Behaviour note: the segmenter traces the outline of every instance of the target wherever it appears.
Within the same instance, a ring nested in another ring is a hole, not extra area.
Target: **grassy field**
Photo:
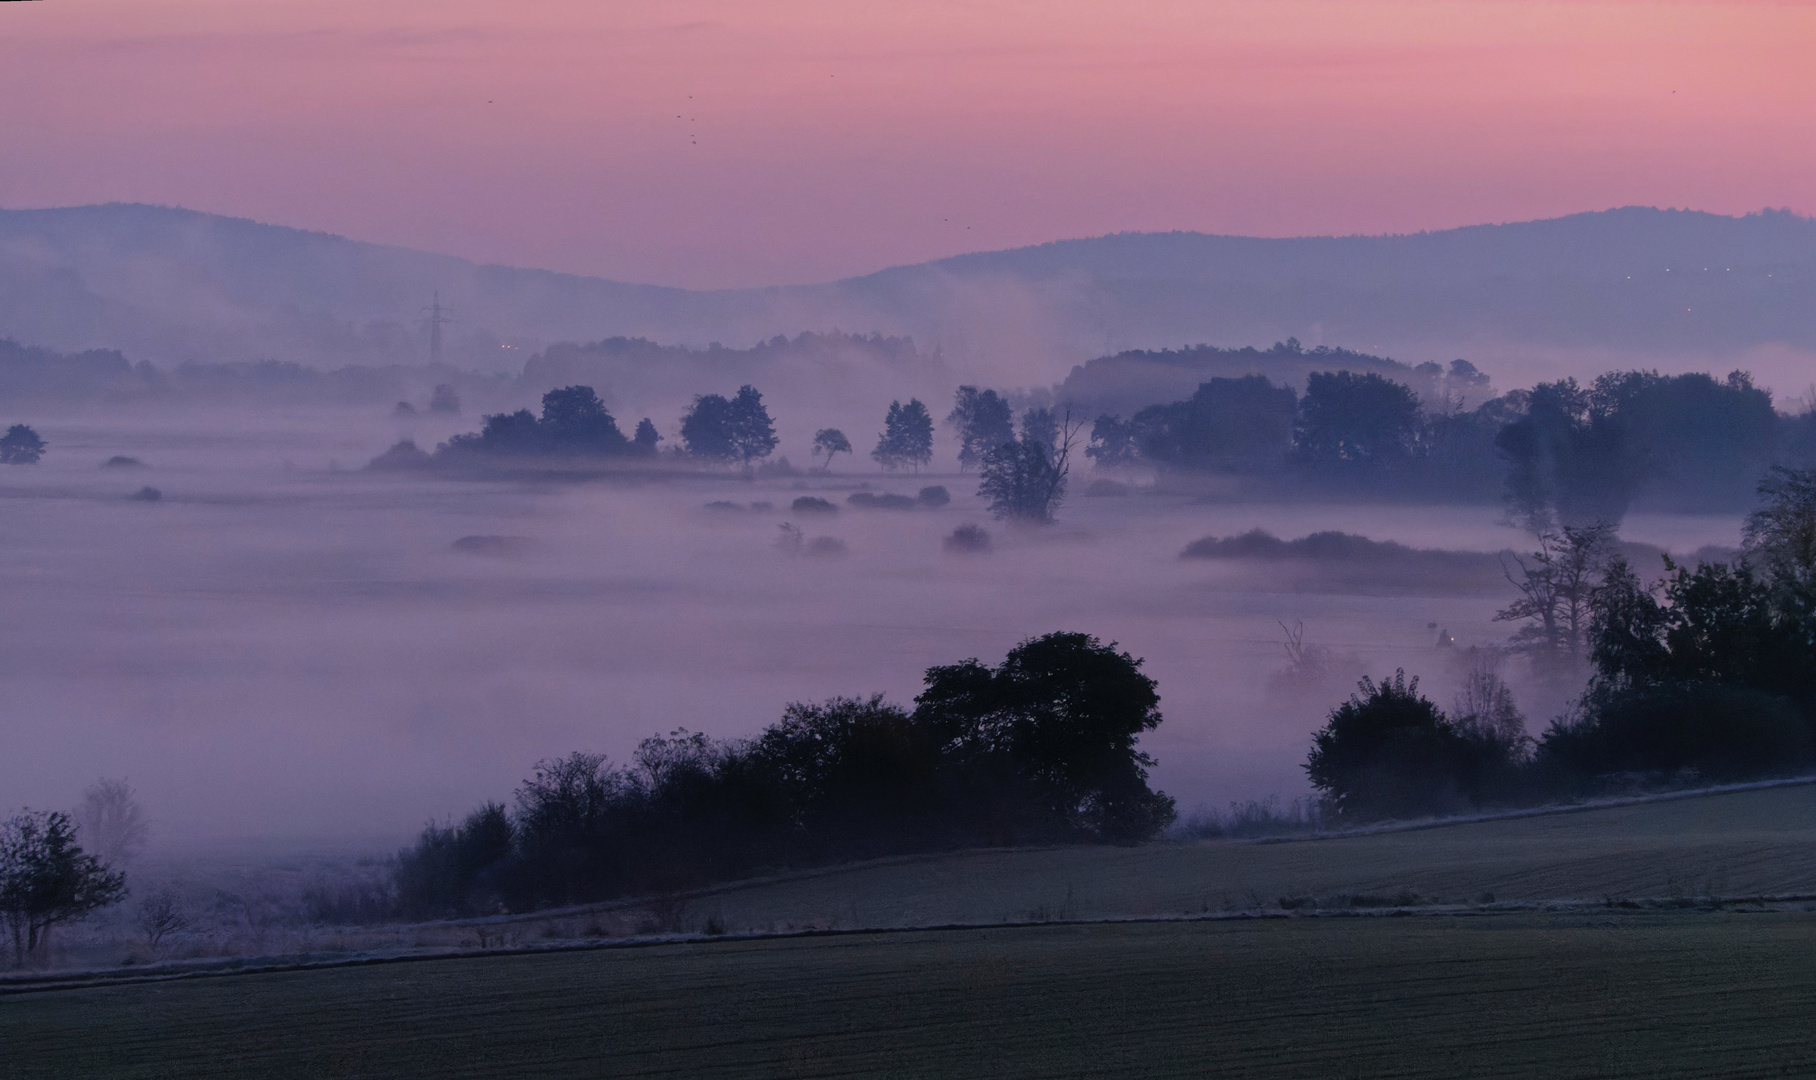
[[[1424,902],[1475,903],[1490,893],[1499,902],[1520,901],[1816,894],[1816,784],[1419,830],[1288,843],[1204,842],[977,853],[850,868],[822,875],[730,889],[689,901],[680,925],[696,929],[714,916],[730,930],[885,927],[1178,915],[1276,907],[1282,898],[1417,895]]]
[[[1772,1077],[1816,1074],[1816,914],[1620,913],[1601,914],[1308,918],[918,932],[685,944],[590,952],[447,960],[36,993],[0,999],[0,1078],[644,1077],[1085,1077],[1104,1076],[1353,1077]]]

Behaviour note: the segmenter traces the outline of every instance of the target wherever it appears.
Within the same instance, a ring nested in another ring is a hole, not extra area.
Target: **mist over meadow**
[[[755,734],[792,701],[879,692],[909,702],[926,667],[976,656],[993,663],[1020,640],[1063,627],[1122,643],[1158,682],[1166,722],[1141,742],[1160,761],[1153,778],[1182,805],[1301,792],[1308,734],[1359,675],[1406,667],[1445,701],[1467,673],[1434,625],[1463,646],[1505,642],[1508,626],[1490,621],[1509,591],[1491,575],[1415,586],[1324,577],[1294,564],[1181,560],[1191,541],[1261,528],[1283,538],[1334,529],[1416,547],[1489,552],[1526,545],[1495,505],[1430,506],[1211,500],[1202,492],[1100,484],[1082,467],[1055,526],[1017,529],[992,522],[942,430],[933,471],[883,475],[862,459],[792,477],[626,475],[579,481],[376,474],[358,467],[404,434],[426,445],[477,425],[475,416],[396,418],[368,408],[86,407],[33,416],[51,449],[39,466],[0,472],[10,616],[3,625],[8,752],[0,758],[0,787],[14,804],[68,806],[96,775],[130,777],[152,819],[154,847],[249,836],[385,849],[423,824],[509,790],[537,760],[584,748],[625,760],[643,737],[685,728],[727,739]],[[1737,542],[1738,517],[1631,514],[1622,535],[1680,552]],[[1305,639],[1336,658],[1319,686],[1286,684],[1282,624],[1303,624]],[[869,511],[846,503],[853,491],[913,493],[935,483],[952,492],[948,506]],[[784,522],[844,542],[843,557],[790,557],[778,544]],[[1535,727],[1565,704],[1562,693],[1509,674]],[[784,456],[806,465],[809,418],[778,410]],[[941,540],[967,522],[990,530],[988,554],[951,554]],[[837,514],[795,515],[789,505],[804,494],[828,498]],[[102,467],[113,456],[136,458],[143,467]],[[511,539],[458,547],[463,536]]]

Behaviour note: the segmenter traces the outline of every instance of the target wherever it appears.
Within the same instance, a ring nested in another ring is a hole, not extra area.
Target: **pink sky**
[[[1537,217],[1637,203],[1737,213],[1773,205],[1816,211],[1816,5],[1807,3],[1260,0],[1165,2],[558,0],[48,0],[0,6],[0,206],[19,208],[122,200],[180,205],[500,262],[699,287],[822,280],[962,252],[1117,231],[1183,229],[1265,235],[1400,231]]]

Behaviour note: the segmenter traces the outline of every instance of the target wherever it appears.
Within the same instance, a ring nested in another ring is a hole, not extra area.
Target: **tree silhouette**
[[[829,471],[833,456],[841,452],[849,454],[854,452],[849,440],[841,430],[833,428],[824,428],[816,432],[811,450],[814,457],[824,456],[823,470]]]
[[[989,450],[1003,443],[1013,441],[1015,437],[1012,411],[1007,401],[993,390],[980,390],[974,386],[960,386],[956,393],[954,407],[946,421],[957,431],[961,445],[958,457],[962,469],[980,465]]]
[[[915,398],[906,405],[892,401],[886,416],[884,430],[871,456],[886,469],[892,470],[906,466],[916,469],[931,461],[933,422],[925,406]]]
[[[39,462],[47,445],[34,429],[24,424],[13,424],[0,439],[0,463],[13,464],[35,464]]]
[[[20,966],[47,946],[53,926],[81,918],[95,910],[119,902],[127,892],[123,875],[111,870],[76,844],[76,826],[66,813],[25,811],[0,823],[0,919],[12,934],[16,964]]]
[[[1049,523],[1065,493],[1071,450],[1078,431],[1068,417],[1058,422],[1047,409],[1037,409],[1024,414],[1020,438],[995,446],[985,454],[978,494],[987,500],[992,512],[997,518],[1037,523]]]

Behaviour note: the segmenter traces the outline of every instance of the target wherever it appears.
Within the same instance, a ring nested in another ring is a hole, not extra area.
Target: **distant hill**
[[[1557,350],[1715,364],[1765,344],[1816,351],[1816,221],[1776,210],[1738,217],[1629,207],[1548,220],[1400,236],[1262,239],[1183,233],[1118,235],[962,256],[820,285],[695,292],[504,267],[180,209],[113,204],[52,210],[0,211],[0,337],[67,350],[111,348],[151,361],[275,359],[317,365],[422,363],[427,357],[422,311],[436,291],[454,313],[444,360],[484,371],[516,371],[530,354],[552,343],[641,337],[669,344],[747,346],[781,334],[838,329],[912,337],[925,353],[937,349],[957,368],[1028,386],[1057,381],[1072,365],[1100,355],[1197,343],[1238,346],[1295,338],[1411,361]]]

